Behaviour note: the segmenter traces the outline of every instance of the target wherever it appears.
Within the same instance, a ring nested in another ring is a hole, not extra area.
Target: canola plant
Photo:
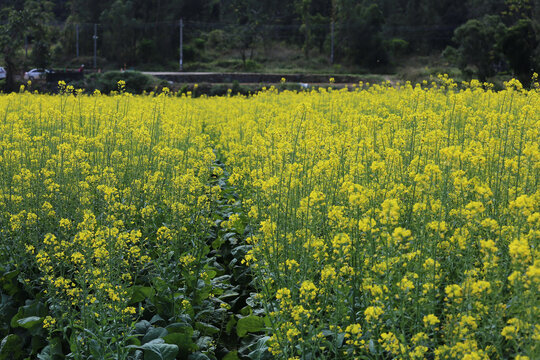
[[[343,359],[534,359],[540,357],[540,148],[540,92],[537,86],[525,91],[517,81],[509,81],[501,92],[475,81],[459,86],[443,75],[434,84],[358,85],[352,91],[327,88],[303,92],[267,90],[249,97],[193,97],[167,92],[136,97],[125,93],[85,95],[65,87],[60,95],[16,94],[0,96],[0,243],[3,271],[15,270],[21,287],[41,300],[42,309],[33,317],[19,310],[2,330],[3,337],[19,326],[42,336],[50,355],[61,343],[68,343],[73,358],[126,358],[154,353],[212,358]],[[242,241],[231,243],[244,251],[241,261],[252,278],[248,310],[240,311],[226,299],[239,290],[233,274],[208,260],[224,251],[223,241],[210,243],[208,234],[234,231]],[[241,354],[240,345],[256,341],[259,349]],[[235,210],[218,219],[216,213],[223,203]],[[197,315],[203,308],[211,316],[203,322]],[[234,327],[241,342],[230,345]],[[220,283],[226,276],[233,276],[229,284]],[[164,330],[150,339],[146,334]]]

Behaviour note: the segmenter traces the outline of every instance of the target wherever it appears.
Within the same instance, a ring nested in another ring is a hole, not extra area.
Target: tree
[[[337,2],[336,7],[336,19],[338,26],[338,35],[336,36],[344,46],[341,47],[342,55],[344,50],[356,64],[371,68],[386,64],[388,61],[388,55],[383,44],[382,31],[384,23],[384,17],[378,5],[370,1],[366,1],[359,3],[349,0],[342,0]]]
[[[250,53],[249,60],[252,60],[253,54],[253,47],[257,37],[260,32],[262,24],[261,20],[264,8],[256,5],[257,1],[253,1],[235,0],[231,5],[235,15],[235,24],[232,30],[233,36],[240,47],[243,66],[246,67],[247,56],[248,50]]]
[[[32,36],[38,41],[46,42],[46,38],[45,23],[51,19],[51,7],[52,3],[48,1],[26,1],[23,8],[6,7],[0,10],[0,53],[4,60],[6,68],[6,77],[5,92],[15,91],[15,80],[14,76],[19,62],[17,58],[20,49],[24,41],[24,36]],[[41,48],[49,46],[46,44],[41,44]]]
[[[507,0],[467,0],[466,5],[469,19],[479,18],[485,15],[494,15],[499,14],[506,8],[505,1]]]
[[[26,35],[32,40],[32,47],[31,60],[33,65],[39,68],[45,68],[49,66],[51,62],[51,52],[50,47],[53,28],[49,26],[49,23],[53,21],[54,17],[53,10],[54,4],[50,1],[45,1],[27,0],[24,5],[27,10],[30,23],[26,30],[27,31]]]
[[[516,77],[524,84],[530,82],[535,66],[539,66],[535,62],[535,52],[539,43],[534,30],[532,21],[528,19],[521,19],[516,24],[509,28],[505,36],[502,41],[502,50],[512,69]]]
[[[458,46],[457,50],[459,67],[464,70],[469,66],[474,66],[477,70],[477,74],[481,81],[485,81],[486,77],[491,76],[496,72],[497,64],[502,63],[502,55],[499,46],[501,40],[505,34],[506,28],[498,15],[486,15],[479,19],[473,19],[462,25],[455,30],[453,40]]]
[[[312,23],[310,13],[311,0],[296,0],[296,11],[299,15],[301,19],[302,24],[300,30],[304,35],[304,40],[303,49],[305,57],[308,58],[309,54],[309,50],[311,45],[312,31]]]
[[[502,14],[517,20],[524,18],[530,18],[533,14],[533,4],[531,0],[505,0],[505,5],[506,3],[507,10],[503,11]]]
[[[135,19],[132,0],[115,0],[108,9],[104,10],[100,17],[101,26],[103,30],[101,48],[103,53],[108,55],[108,58],[121,64],[126,63],[131,63],[136,62],[135,55],[138,21]]]
[[[50,48],[48,42],[41,40],[37,40],[33,45],[31,56],[31,60],[32,64],[38,68],[42,69],[46,68],[50,65],[51,61],[51,57]]]
[[[6,68],[6,78],[5,91],[10,92],[15,90],[15,83],[14,76],[16,69],[16,61],[17,53],[23,42],[24,37],[23,33],[28,22],[29,17],[27,11],[23,10],[15,10],[12,8],[4,8],[0,13],[0,53],[2,54]]]

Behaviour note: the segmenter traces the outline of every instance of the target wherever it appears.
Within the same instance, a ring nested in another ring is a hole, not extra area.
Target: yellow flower
[[[384,312],[384,311],[381,307],[377,306],[368,306],[364,312],[365,318],[368,323],[378,319]]]
[[[312,281],[308,280],[304,281],[303,281],[300,287],[300,296],[307,301],[310,301],[314,299],[317,295],[318,289]]]
[[[43,321],[43,328],[46,329],[51,329],[56,324],[57,320],[49,315],[45,317]]]
[[[434,314],[429,314],[423,317],[423,319],[424,325],[427,327],[436,325],[441,322],[440,321]]]

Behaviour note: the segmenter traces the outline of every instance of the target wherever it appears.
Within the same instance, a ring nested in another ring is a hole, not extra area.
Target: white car
[[[46,73],[50,72],[49,70],[37,69],[33,69],[26,72],[25,71],[24,78],[26,80],[31,80],[40,79],[44,77]]]
[[[0,67],[0,79],[2,79],[6,78],[6,72],[4,68],[2,67]]]

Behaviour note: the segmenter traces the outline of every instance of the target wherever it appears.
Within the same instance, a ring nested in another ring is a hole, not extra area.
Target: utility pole
[[[94,24],[94,33],[93,37],[94,45],[94,49],[93,66],[95,70],[97,67],[97,38],[98,40],[97,31],[97,24]]]
[[[183,71],[183,19],[180,19],[179,22],[179,71]]]
[[[79,24],[76,24],[76,57],[79,58]]]
[[[331,46],[330,63],[333,64],[334,62],[334,22],[332,19],[331,24]]]

